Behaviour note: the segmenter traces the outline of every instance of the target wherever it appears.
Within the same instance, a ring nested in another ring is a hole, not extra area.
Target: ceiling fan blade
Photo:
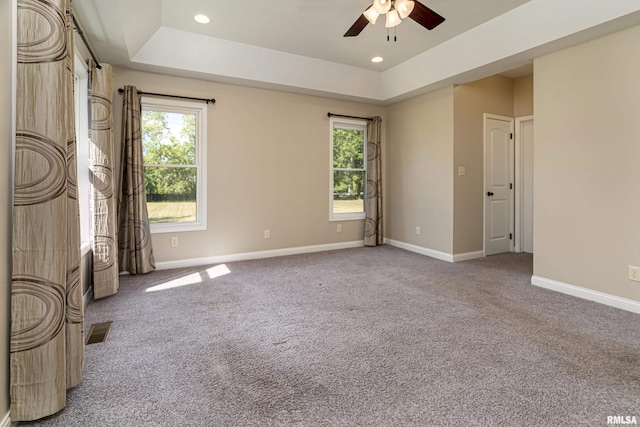
[[[353,37],[359,35],[364,28],[366,27],[369,22],[365,16],[361,14],[359,17],[344,35],[343,37]]]
[[[414,6],[413,10],[409,16],[412,19],[429,30],[431,30],[439,25],[446,20],[441,16],[437,13],[422,4],[416,0],[414,0]]]

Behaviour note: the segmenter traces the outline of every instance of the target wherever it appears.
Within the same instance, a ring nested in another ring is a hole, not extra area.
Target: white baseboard
[[[534,285],[584,299],[596,302],[628,311],[640,314],[640,302],[600,292],[541,277],[533,275],[530,282]]]
[[[11,423],[10,414],[10,412],[7,412],[7,413],[3,419],[4,420],[0,421],[0,427],[10,427]]]
[[[476,259],[485,257],[484,251],[473,251],[475,252],[470,252],[459,254],[457,254],[453,255],[453,263],[458,262]]]
[[[483,251],[477,251],[464,253],[455,255],[419,246],[395,240],[391,239],[384,239],[384,243],[416,253],[452,263],[475,259],[486,257]]]
[[[238,261],[250,260],[292,255],[327,251],[343,249],[360,247],[364,246],[363,241],[352,241],[348,242],[338,243],[296,247],[271,250],[242,253],[190,259],[160,262],[156,262],[156,270],[161,270],[217,264]]]
[[[388,244],[392,246],[407,250],[413,252],[441,260],[449,262],[454,262],[454,256],[451,254],[407,243],[391,239],[384,239],[384,243]]]

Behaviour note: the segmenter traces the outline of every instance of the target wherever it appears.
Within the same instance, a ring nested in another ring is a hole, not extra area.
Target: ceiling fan
[[[373,5],[366,9],[344,35],[344,37],[353,37],[358,35],[369,23],[374,24],[380,15],[386,15],[386,27],[395,27],[404,19],[408,17],[412,19],[429,30],[433,29],[446,20],[440,15],[416,0],[374,0]]]

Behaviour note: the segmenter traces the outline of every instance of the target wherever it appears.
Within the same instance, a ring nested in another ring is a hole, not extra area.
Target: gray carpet
[[[120,292],[112,298],[91,303],[86,310],[86,324],[114,320],[107,343],[87,346],[84,381],[68,394],[68,406],[62,413],[39,422],[19,425],[68,426],[252,426],[275,425],[327,426],[447,426],[541,426],[606,425],[608,415],[640,416],[640,316],[532,286],[532,256],[523,254],[506,254],[455,264],[448,263],[385,246],[226,264],[230,273],[210,280],[206,268],[181,269],[122,278]],[[145,290],[184,277],[202,282],[153,292]]]

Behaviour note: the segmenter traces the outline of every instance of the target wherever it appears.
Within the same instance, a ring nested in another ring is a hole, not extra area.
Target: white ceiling
[[[343,34],[372,0],[246,0],[242,1],[200,0],[83,0],[74,2],[75,13],[101,61],[125,67],[173,74],[379,103],[387,103],[447,84],[457,84],[499,72],[514,78],[532,71],[531,60],[539,55],[640,22],[640,3],[636,0],[617,0],[613,2],[592,0],[421,0],[425,4],[446,18],[444,23],[430,32],[408,18],[397,27],[398,42],[387,42],[383,17],[374,25],[368,25],[357,38],[343,38]],[[196,13],[204,13],[211,18],[211,24],[198,24],[192,19]],[[379,64],[370,63],[372,56],[382,56],[385,60]]]
[[[390,68],[444,41],[470,29],[529,0],[421,0],[447,20],[431,32],[409,18],[389,33],[397,36],[397,41],[386,42],[387,30],[382,16],[374,25],[368,25],[358,37],[343,38],[343,35],[365,9],[371,4],[371,0],[282,0],[278,1],[250,0],[231,2],[199,0],[162,0],[162,21],[164,26],[214,37],[334,62],[380,71]],[[192,16],[202,11],[213,19],[209,25],[196,24]],[[382,56],[385,60],[377,65],[370,61],[373,56]]]

